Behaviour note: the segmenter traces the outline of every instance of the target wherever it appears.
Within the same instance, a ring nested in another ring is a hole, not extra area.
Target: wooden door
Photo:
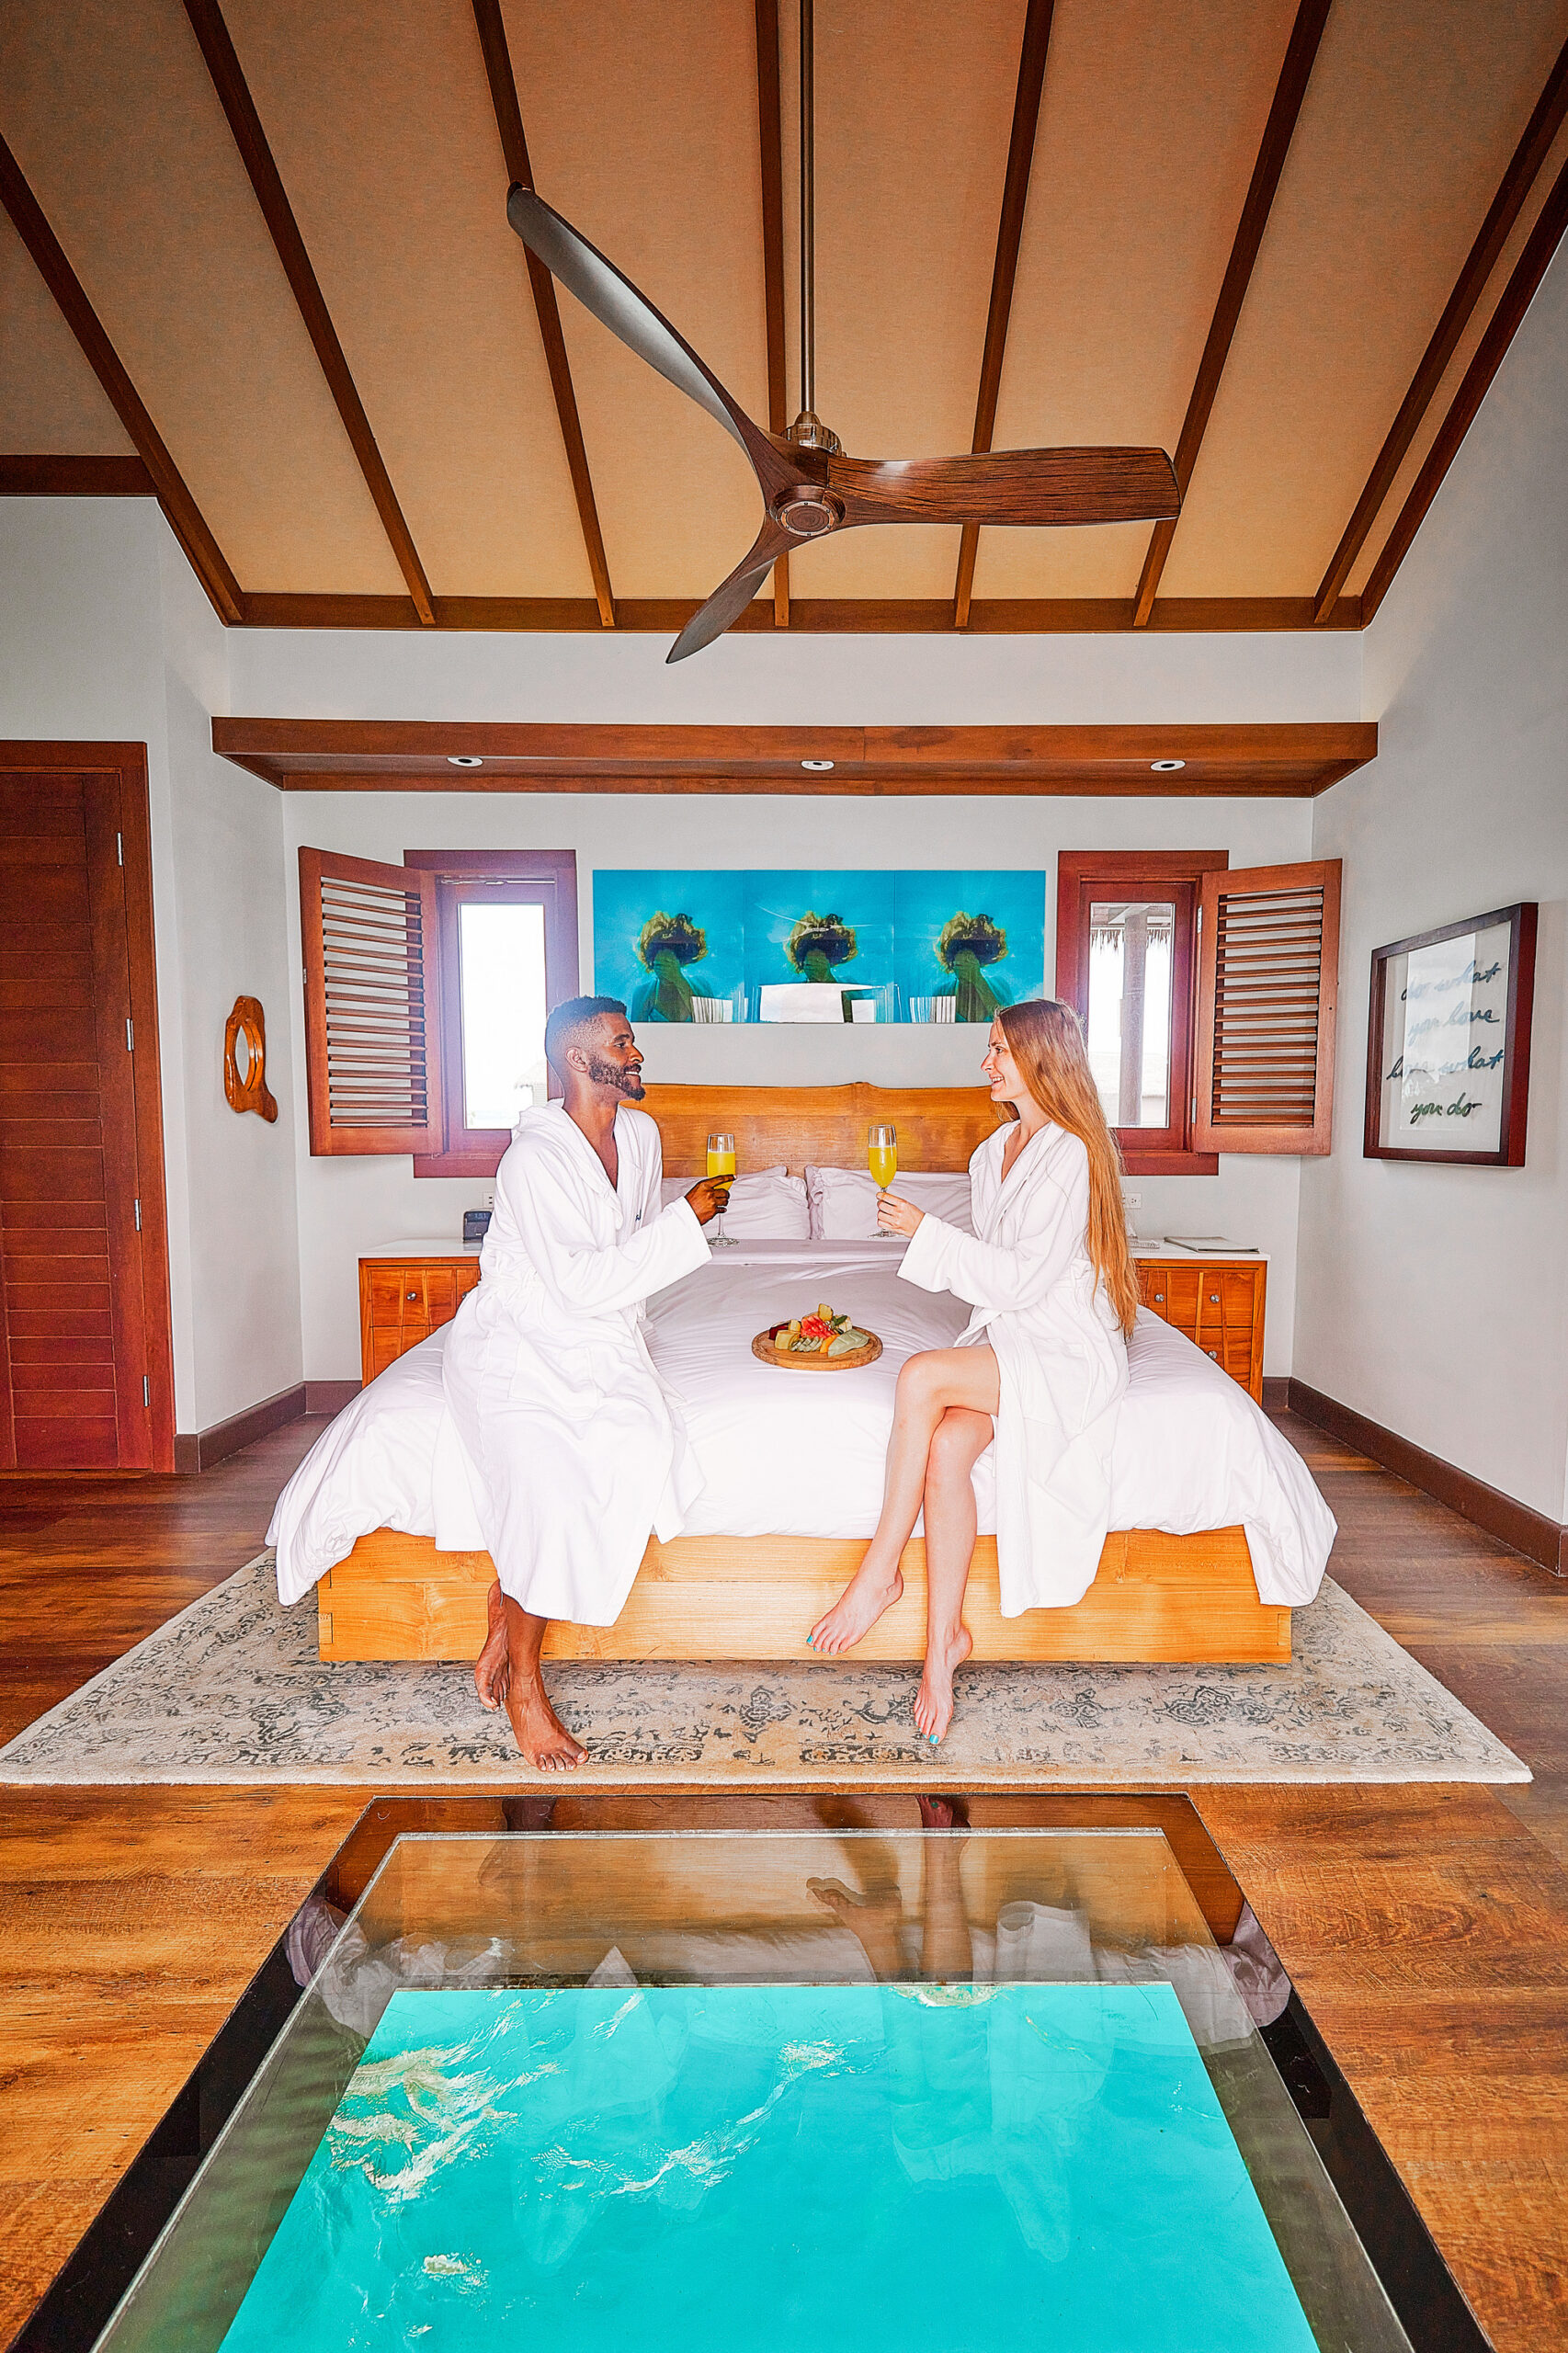
[[[171,1468],[173,1415],[144,776],[134,765],[98,767],[95,759],[132,746],[0,746],[0,1466],[23,1470]]]

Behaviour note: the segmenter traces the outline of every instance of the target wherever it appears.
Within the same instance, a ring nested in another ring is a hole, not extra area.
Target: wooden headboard
[[[984,1086],[897,1089],[856,1084],[819,1087],[665,1086],[649,1086],[643,1106],[661,1129],[665,1171],[670,1176],[705,1174],[707,1134],[720,1131],[733,1132],[741,1172],[782,1165],[797,1175],[810,1163],[858,1167],[865,1165],[868,1124],[877,1120],[897,1123],[900,1163],[906,1169],[958,1172],[966,1169],[974,1148],[1000,1123],[1000,1115]]]

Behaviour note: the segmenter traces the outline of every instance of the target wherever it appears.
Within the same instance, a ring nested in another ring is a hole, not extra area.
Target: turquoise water
[[[1312,2353],[1312,2339],[1178,2004],[1168,1985],[767,1987],[397,1993],[385,2013],[224,2341],[224,2353],[344,2353],[345,2347],[482,2353],[691,2353],[711,2346],[842,2353],[1004,2353],[1016,2345],[1064,2353],[1205,2353],[1243,2341],[1281,2353]]]

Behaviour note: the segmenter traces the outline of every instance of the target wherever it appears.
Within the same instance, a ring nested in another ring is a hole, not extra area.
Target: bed
[[[629,1602],[613,1628],[551,1626],[546,1655],[608,1660],[811,1658],[803,1636],[851,1574],[876,1520],[896,1370],[915,1348],[950,1344],[968,1311],[897,1279],[897,1242],[746,1241],[649,1302],[648,1336],[656,1362],[681,1396],[706,1488],[679,1539],[650,1543]],[[1291,1611],[1315,1596],[1335,1527],[1304,1465],[1243,1389],[1178,1332],[1141,1313],[1113,1461],[1113,1525],[1094,1586],[1076,1606],[1003,1619],[997,1609],[991,1465],[983,1457],[975,1474],[981,1532],[966,1609],[976,1658],[1112,1662],[1290,1660]],[[492,1575],[454,1435],[443,1416],[438,1330],[369,1384],[323,1436],[281,1495],[273,1522],[281,1598],[294,1604],[316,1586],[321,1656],[326,1660],[472,1659],[483,1639]],[[980,1090],[923,1090],[916,1096],[857,1086],[834,1090],[650,1088],[672,1175],[691,1175],[710,1123],[736,1131],[743,1167],[860,1159],[867,1119],[895,1118],[906,1165],[959,1168],[994,1121]],[[817,1377],[778,1370],[751,1357],[751,1335],[823,1297],[848,1309],[884,1340],[880,1362],[850,1373]],[[859,1647],[860,1657],[915,1660],[924,1649],[924,1556],[918,1535],[903,1555],[904,1594]]]

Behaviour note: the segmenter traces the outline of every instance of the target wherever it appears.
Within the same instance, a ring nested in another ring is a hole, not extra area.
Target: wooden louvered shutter
[[[444,1143],[440,1080],[436,877],[430,873],[301,847],[300,855],[311,1150],[313,1154],[383,1154],[437,1153]]]
[[[1325,1155],[1331,1148],[1341,861],[1210,872],[1200,883],[1199,1000],[1193,1144],[1200,1152]]]

